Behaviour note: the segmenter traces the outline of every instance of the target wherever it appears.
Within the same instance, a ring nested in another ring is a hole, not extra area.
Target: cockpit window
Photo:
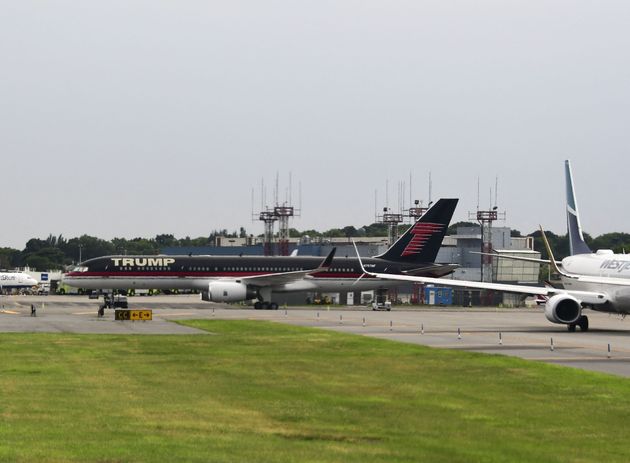
[[[72,271],[75,272],[86,272],[88,271],[88,267],[84,266],[75,266]]]

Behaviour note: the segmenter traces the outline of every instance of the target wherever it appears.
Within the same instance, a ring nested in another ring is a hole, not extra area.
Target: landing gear
[[[278,304],[274,302],[257,301],[254,305],[254,309],[257,310],[278,310]]]
[[[581,331],[584,332],[588,331],[589,327],[589,324],[588,317],[583,315],[581,316],[580,316],[576,323],[567,325],[567,328],[569,332],[574,332],[576,331],[576,327],[579,326]]]
[[[582,315],[578,321],[578,325],[583,332],[588,331],[589,327],[589,323],[588,318],[587,316]]]

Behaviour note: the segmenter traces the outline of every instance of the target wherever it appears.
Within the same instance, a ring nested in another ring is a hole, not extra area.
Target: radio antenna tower
[[[493,223],[497,220],[505,220],[506,212],[498,212],[496,189],[498,185],[498,177],[496,178],[495,189],[495,205],[492,207],[492,189],[490,189],[490,205],[488,210],[480,210],[479,201],[479,197],[480,181],[478,176],[478,186],[477,209],[476,213],[469,213],[469,219],[475,219],[480,223],[482,239],[481,250],[481,282],[493,282],[493,256],[491,254],[493,250],[492,245],[492,231]]]
[[[274,230],[275,224],[277,221],[279,226],[278,237],[278,253],[284,256],[289,254],[289,222],[292,217],[300,216],[300,208],[295,208],[292,204],[292,173],[289,174],[289,185],[285,192],[285,200],[281,205],[280,200],[280,190],[279,173],[276,174],[274,193],[274,204],[270,207],[265,203],[266,193],[264,187],[264,180],[261,181],[261,207],[260,211],[257,215],[253,213],[253,217],[264,223],[264,231],[263,250],[265,256],[270,256],[275,254],[274,249]],[[301,206],[301,184],[300,182],[299,200]]]
[[[382,210],[383,211],[382,215],[377,215],[376,222],[387,225],[388,231],[388,245],[391,246],[398,238],[398,225],[403,222],[403,217],[401,213],[395,213],[389,206],[389,180],[386,178],[386,194],[385,205]],[[375,194],[375,202],[376,200],[376,192]]]

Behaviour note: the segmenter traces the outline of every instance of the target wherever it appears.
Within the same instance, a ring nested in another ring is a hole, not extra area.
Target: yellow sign
[[[152,310],[150,309],[137,310],[121,309],[116,309],[115,314],[115,320],[122,320],[143,321],[152,320]]]
[[[152,310],[148,309],[144,310],[131,310],[130,313],[130,319],[135,321],[136,320],[141,320],[143,321],[148,320],[152,320]]]

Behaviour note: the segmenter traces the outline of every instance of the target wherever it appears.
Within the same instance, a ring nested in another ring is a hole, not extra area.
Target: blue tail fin
[[[456,206],[459,199],[440,199],[384,253],[376,257],[391,261],[410,263],[434,263]]]
[[[591,253],[592,252],[585,242],[583,236],[573,184],[571,168],[569,160],[565,160],[566,191],[567,197],[567,229],[569,237],[570,251],[570,255],[583,254]]]

